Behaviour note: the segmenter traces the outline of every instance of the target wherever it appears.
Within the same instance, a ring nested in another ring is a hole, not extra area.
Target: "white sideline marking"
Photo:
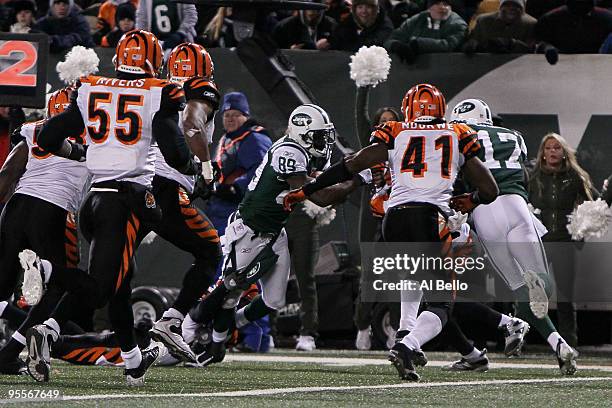
[[[79,401],[90,400],[159,398],[195,398],[218,397],[244,397],[283,394],[340,391],[363,390],[391,389],[406,388],[425,388],[459,386],[469,386],[523,384],[560,383],[572,383],[602,381],[611,381],[610,377],[577,377],[573,378],[561,377],[560,378],[538,379],[527,379],[505,380],[471,381],[438,382],[424,383],[414,382],[390,384],[355,386],[311,387],[278,388],[266,389],[259,389],[239,391],[233,391],[210,393],[189,393],[181,394],[177,393],[143,394],[112,394],[69,396],[64,396],[63,401]]]
[[[381,354],[381,358],[363,358],[341,357],[298,356],[257,355],[247,354],[228,354],[223,362],[249,362],[272,363],[306,363],[339,366],[390,365],[389,361]],[[493,369],[499,368],[502,369],[552,369],[559,370],[558,364],[543,364],[515,362],[490,362],[489,367]],[[579,369],[586,370],[612,371],[612,366],[600,365],[579,365]],[[450,361],[435,360],[437,361],[428,361],[427,367],[443,367],[449,365]]]

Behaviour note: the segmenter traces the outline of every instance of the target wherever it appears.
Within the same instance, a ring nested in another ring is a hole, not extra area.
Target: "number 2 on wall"
[[[22,86],[35,87],[37,76],[34,74],[24,74],[35,66],[37,59],[37,49],[28,41],[8,40],[0,44],[0,60],[9,58],[13,54],[23,54],[22,58],[18,61],[8,66],[0,72],[0,85],[9,86]]]

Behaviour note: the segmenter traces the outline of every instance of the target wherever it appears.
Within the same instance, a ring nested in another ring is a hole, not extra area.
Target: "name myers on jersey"
[[[133,87],[140,88],[144,87],[145,83],[145,79],[139,79],[129,80],[114,78],[109,78],[101,77],[96,80],[96,85],[105,85],[125,87]]]

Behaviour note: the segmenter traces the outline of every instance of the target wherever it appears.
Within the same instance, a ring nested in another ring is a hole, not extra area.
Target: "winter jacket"
[[[338,25],[330,37],[331,49],[336,50],[342,50],[355,52],[363,46],[370,46],[375,45],[382,46],[393,30],[393,26],[391,22],[386,16],[383,10],[381,9],[373,25],[370,27],[363,29],[355,22],[354,18],[347,19]]]
[[[321,21],[316,27],[314,38],[311,37],[308,27],[302,21],[301,16],[297,15],[286,18],[279,22],[273,32],[273,37],[279,48],[289,48],[295,44],[304,44],[303,49],[316,49],[316,41],[324,38],[329,39],[337,24],[332,18],[324,15]]]
[[[197,10],[193,4],[177,3],[168,1],[168,7],[172,7],[176,6],[177,18],[180,24],[177,28],[173,27],[171,31],[166,34],[170,35],[178,32],[183,35],[183,42],[192,42],[196,34],[195,29],[198,19]],[[157,35],[160,40],[164,41],[164,36],[156,32],[156,28],[152,27],[153,17],[153,8],[163,1],[157,0],[139,0],[136,16],[136,28],[150,31]]]
[[[52,15],[50,10],[48,14],[37,21],[33,28],[35,30],[41,31],[49,35],[50,52],[57,53],[65,51],[70,49],[74,46],[79,45],[90,48],[96,47],[90,33],[90,27],[88,23],[78,7],[72,6],[68,15],[64,18],[58,18]]]

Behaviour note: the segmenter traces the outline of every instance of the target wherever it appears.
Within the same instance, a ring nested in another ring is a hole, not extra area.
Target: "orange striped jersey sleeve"
[[[467,125],[460,123],[456,123],[458,124],[453,124],[453,128],[458,137],[459,141],[459,149],[465,158],[467,160],[475,156],[477,156],[481,148],[481,146],[477,138],[477,133]]]
[[[162,91],[161,102],[160,109],[171,110],[176,112],[181,111],[184,109],[186,102],[185,93],[182,87],[175,83],[168,82],[163,88]]]
[[[205,79],[201,77],[194,77],[184,82],[183,86],[187,100],[199,99],[208,102],[212,105],[214,110],[218,110],[220,103],[220,94],[215,83],[213,81]]]
[[[402,123],[393,121],[389,121],[381,125],[377,126],[371,135],[370,143],[382,143],[386,145],[390,149],[394,149],[394,142],[396,137],[402,130]]]

